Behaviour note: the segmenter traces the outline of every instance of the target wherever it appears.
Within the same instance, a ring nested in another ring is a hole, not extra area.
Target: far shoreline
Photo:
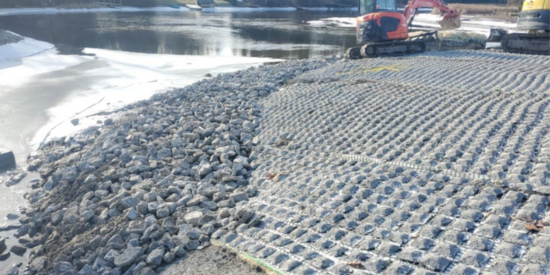
[[[72,13],[92,13],[115,12],[196,12],[181,5],[179,9],[166,6],[148,7],[141,7],[123,6],[119,8],[111,8],[107,7],[103,8],[60,8],[56,7],[14,8],[0,8],[0,16],[22,15],[33,14],[49,14]],[[296,11],[300,10],[313,11],[339,11],[354,10],[357,8],[337,8],[319,7],[300,9],[293,7],[260,7],[256,8],[252,7],[244,7],[222,6],[223,7],[206,8],[202,11],[211,12],[246,12],[269,11]]]

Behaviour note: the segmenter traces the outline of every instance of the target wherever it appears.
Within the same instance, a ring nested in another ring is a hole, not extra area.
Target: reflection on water
[[[24,15],[0,17],[0,26],[4,28],[32,38],[49,42],[56,45],[60,52],[67,54],[77,54],[86,47],[146,53],[155,53],[189,55],[209,55],[265,57],[295,59],[343,53],[344,49],[355,44],[353,29],[335,28],[318,28],[309,26],[304,22],[327,17],[352,16],[351,12],[334,12],[300,11],[293,12],[277,11],[270,12],[261,11],[236,13],[227,12],[140,13],[98,13],[39,15]]]

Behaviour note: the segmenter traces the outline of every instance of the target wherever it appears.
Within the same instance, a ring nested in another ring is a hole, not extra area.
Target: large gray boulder
[[[122,254],[115,257],[114,262],[115,266],[120,267],[128,266],[132,264],[139,256],[141,256],[143,249],[140,247],[127,247]]]
[[[61,262],[57,262],[54,266],[54,274],[62,274],[65,272],[73,269],[73,267],[71,263],[64,261],[59,261]]]
[[[157,265],[157,266],[161,264],[163,256],[165,251],[163,246],[160,247],[154,250],[148,255],[146,259],[146,263],[152,265]]]
[[[16,166],[15,157],[12,151],[9,151],[5,149],[1,148],[0,149],[0,169],[8,169],[15,168]]]

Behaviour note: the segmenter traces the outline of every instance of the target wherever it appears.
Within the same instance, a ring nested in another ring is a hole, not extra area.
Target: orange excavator
[[[402,13],[398,12],[396,8],[396,0],[359,0],[359,12],[360,16],[356,18],[356,31],[358,46],[350,48],[346,52],[346,56],[351,59],[358,59],[364,57],[374,57],[384,55],[407,54],[424,52],[426,48],[425,43],[437,39],[437,32],[426,33],[416,36],[409,36],[409,29],[415,16],[420,8],[437,8],[440,12],[442,16],[442,20],[438,21],[443,29],[451,29],[460,27],[460,13],[455,10],[448,7],[443,1],[437,0],[410,0]]]

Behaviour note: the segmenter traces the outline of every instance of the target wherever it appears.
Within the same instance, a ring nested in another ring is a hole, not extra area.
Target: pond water
[[[354,17],[355,11],[265,11],[243,12],[217,12],[155,12],[133,13],[97,13],[30,15],[21,15],[0,17],[0,27],[22,35],[54,44],[64,54],[78,54],[81,48],[95,48],[143,53],[153,53],[187,55],[243,56],[252,57],[265,57],[289,59],[297,59],[338,54],[342,54],[345,49],[355,44],[354,28],[321,28],[309,25],[308,21],[331,17]]]

